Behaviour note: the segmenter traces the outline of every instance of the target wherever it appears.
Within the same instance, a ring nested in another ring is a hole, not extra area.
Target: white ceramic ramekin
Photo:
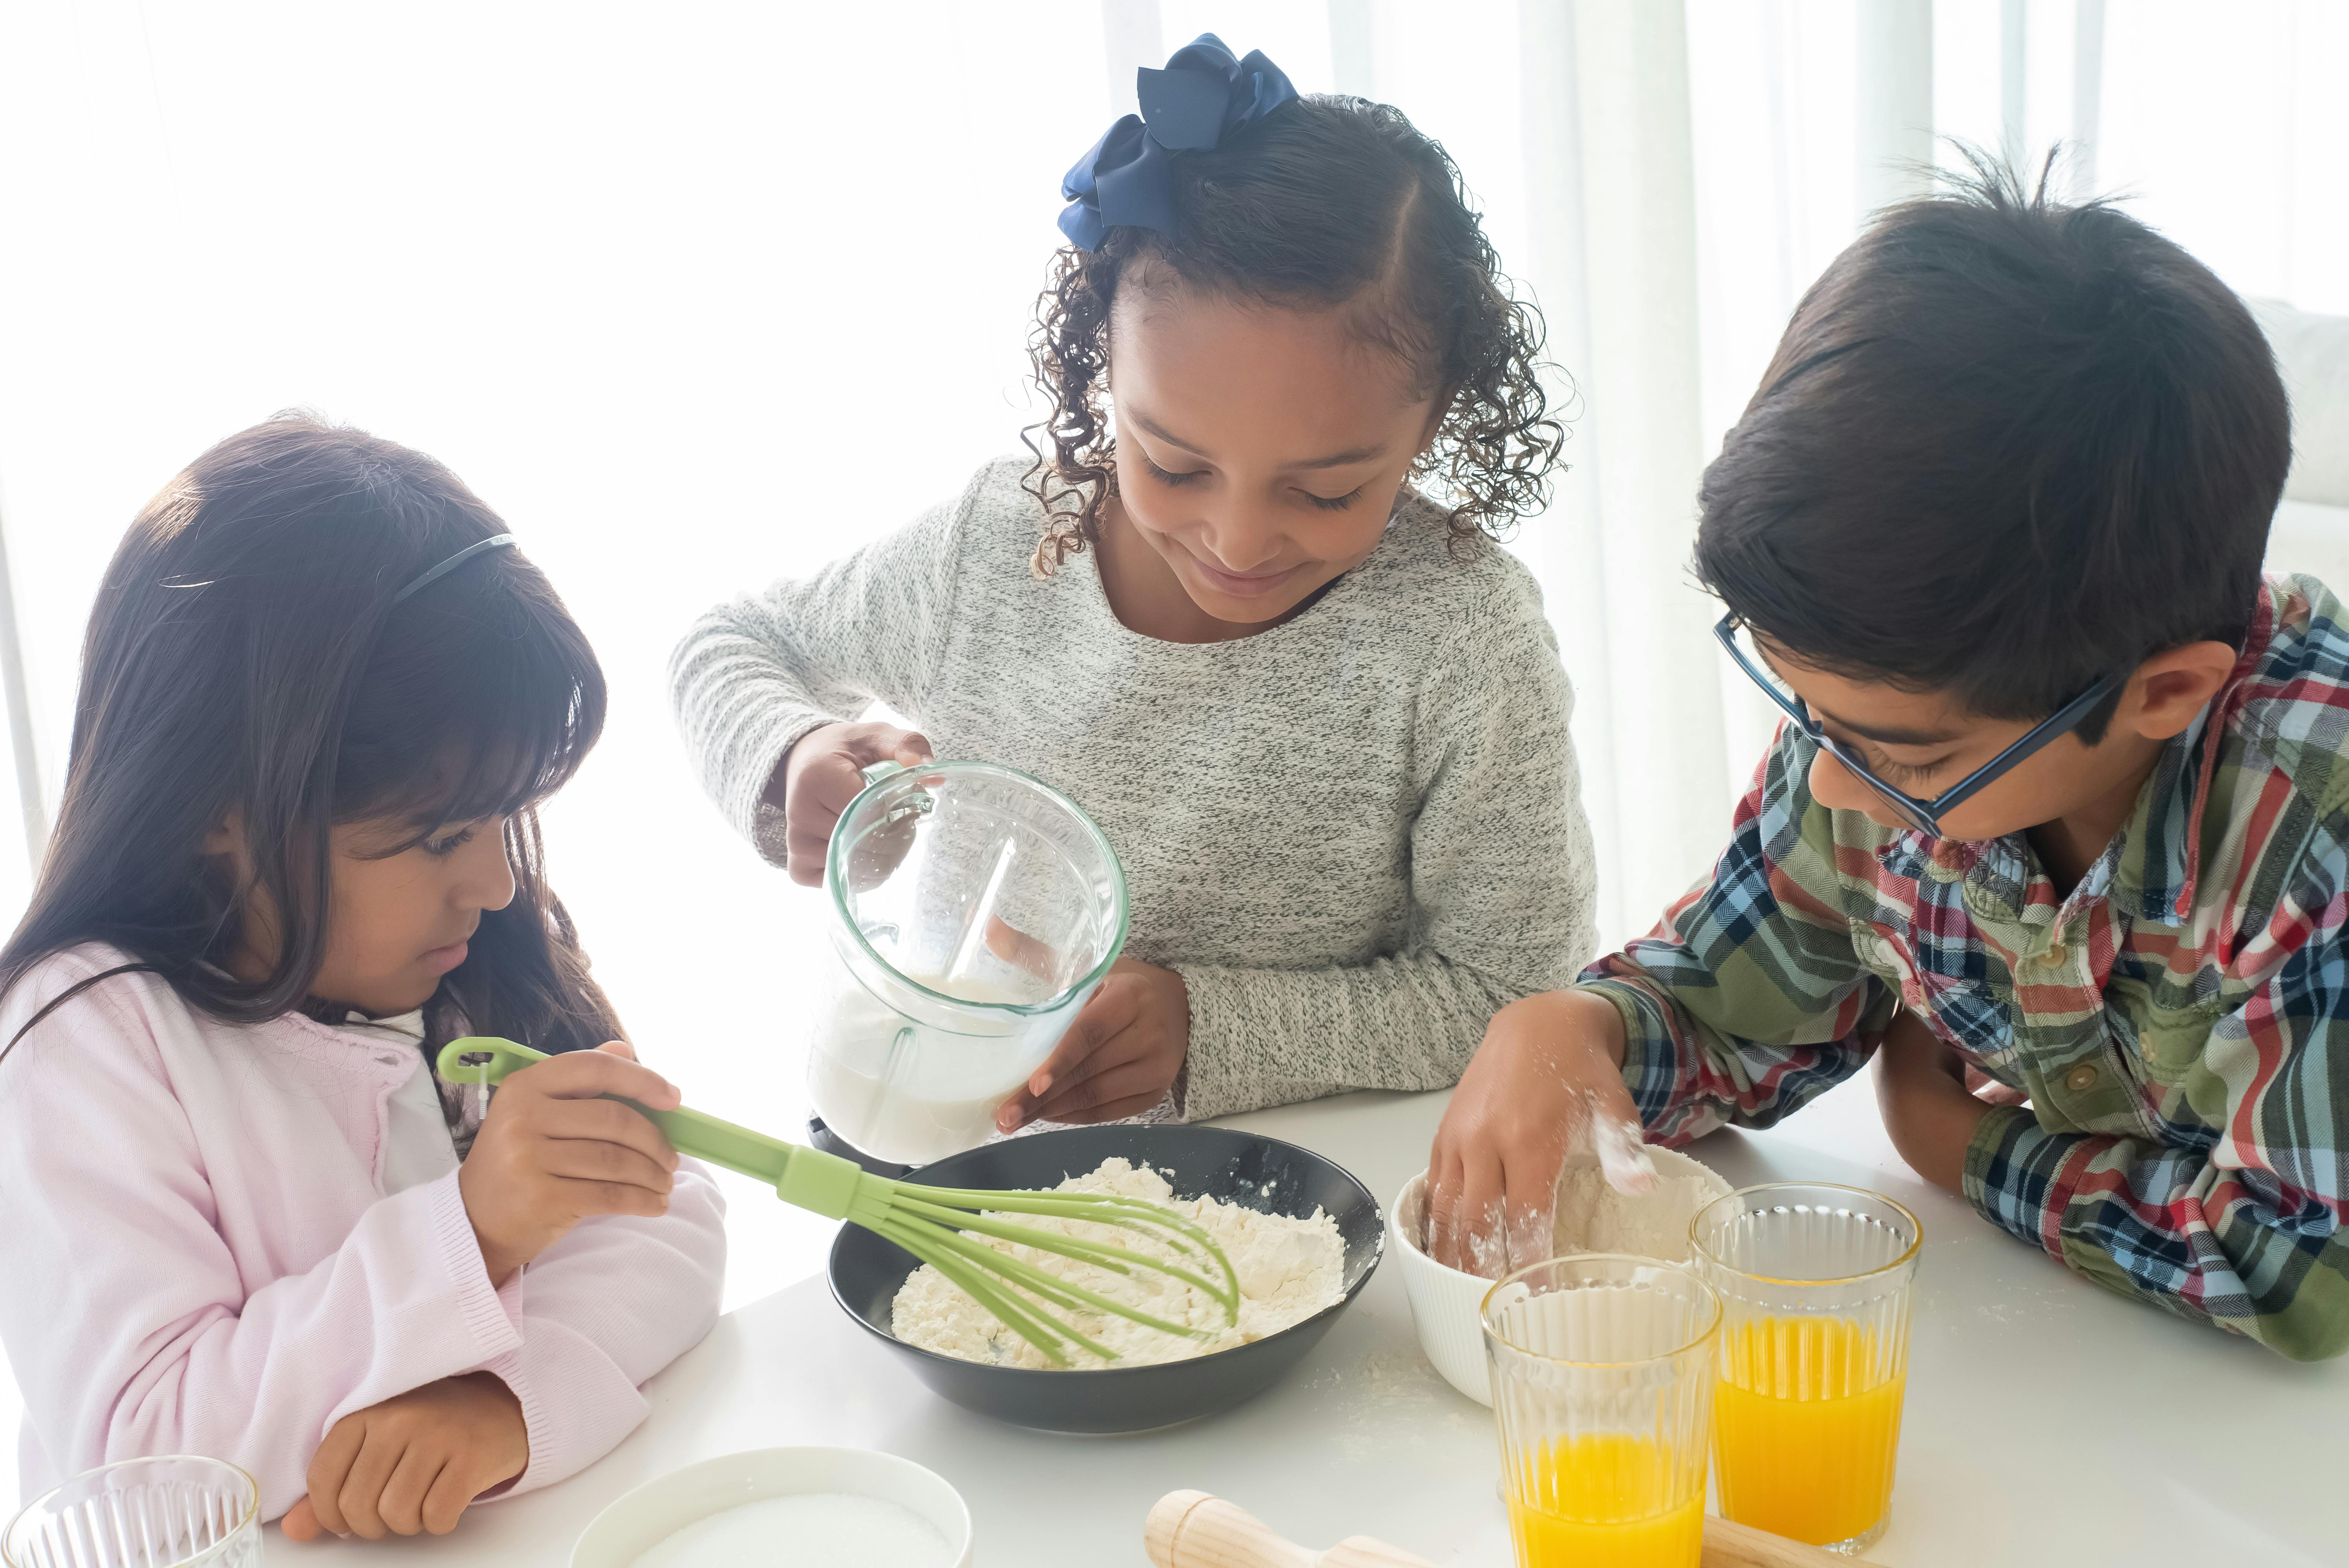
[[[952,1568],[970,1568],[972,1531],[968,1509],[955,1489],[928,1469],[892,1454],[848,1448],[801,1447],[753,1450],[722,1456],[660,1476],[625,1493],[594,1518],[574,1549],[570,1568],[630,1568],[640,1555],[678,1530],[728,1508],[775,1497],[829,1492],[855,1494],[897,1503],[936,1527],[953,1547]]]
[[[1484,1405],[1491,1404],[1487,1366],[1479,1314],[1492,1280],[1440,1264],[1423,1252],[1419,1241],[1424,1219],[1425,1176],[1414,1175],[1397,1194],[1388,1212],[1389,1253],[1398,1258],[1422,1350],[1434,1367],[1455,1389]],[[1647,1151],[1661,1178],[1700,1176],[1715,1197],[1730,1193],[1730,1184],[1701,1161],[1675,1151],[1651,1146]],[[1664,1261],[1685,1262],[1685,1252]]]

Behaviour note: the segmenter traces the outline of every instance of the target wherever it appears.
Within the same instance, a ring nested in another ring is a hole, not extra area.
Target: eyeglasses
[[[2127,671],[2097,681],[1949,789],[1929,800],[1918,799],[1878,778],[1856,748],[1827,734],[1798,697],[1783,686],[1759,658],[1742,646],[1737,636],[1740,625],[1734,614],[1725,614],[1714,627],[1715,636],[1737,665],[1809,738],[1828,750],[1846,769],[1868,787],[1910,827],[1934,837],[1941,836],[1940,820],[2051,742],[2076,728],[2095,708],[2126,684]]]

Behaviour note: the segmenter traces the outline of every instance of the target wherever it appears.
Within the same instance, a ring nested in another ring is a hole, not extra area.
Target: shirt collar
[[[2167,924],[2184,924],[2192,912],[2198,892],[2202,829],[2227,727],[2251,695],[2250,677],[2270,655],[2278,621],[2273,592],[2263,584],[2240,655],[2227,681],[2186,731],[2168,744],[2116,844],[2122,851],[2116,881],[2136,893],[2135,913],[2142,920]]]

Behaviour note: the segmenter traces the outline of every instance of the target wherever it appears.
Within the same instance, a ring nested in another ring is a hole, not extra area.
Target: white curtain
[[[1767,726],[1755,698],[1722,678],[1685,567],[1696,475],[1753,384],[1795,298],[1945,131],[2027,150],[2079,139],[2078,189],[2119,189],[2244,291],[2348,313],[2349,8],[2321,0],[1009,0],[782,6],[753,4],[322,6],[298,0],[81,0],[0,11],[0,497],[26,698],[10,716],[38,755],[32,819],[57,798],[82,624],[103,562],[139,504],[208,442],[287,405],[306,405],[436,453],[502,511],[595,639],[614,687],[605,744],[548,816],[554,872],[636,1035],[687,1086],[780,1130],[803,1112],[787,1015],[818,945],[814,900],[755,863],[699,800],[667,720],[661,662],[689,617],[720,595],[839,554],[945,495],[1030,418],[1023,346],[1066,167],[1132,99],[1132,69],[1206,29],[1278,59],[1305,90],[1355,90],[1398,103],[1457,155],[1504,257],[1546,307],[1573,420],[1569,474],[1516,544],[1539,571],[1582,701],[1577,725],[1608,900],[1604,934],[1618,941],[1704,868]],[[739,1184],[731,1301],[811,1273],[823,1229]],[[0,903],[22,901],[26,834],[0,830]]]

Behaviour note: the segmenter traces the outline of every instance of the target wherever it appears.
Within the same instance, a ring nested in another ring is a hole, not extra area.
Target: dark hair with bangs
[[[601,732],[606,692],[596,657],[543,573],[514,549],[489,550],[395,604],[399,588],[468,545],[506,531],[497,516],[443,466],[418,451],[302,415],[283,415],[214,445],[146,506],[119,548],[100,588],[87,634],[64,799],[26,913],[0,955],[0,995],[47,957],[86,942],[112,944],[131,959],[61,994],[7,1044],[86,987],[122,972],[160,974],[191,1006],[219,1019],[247,1024],[336,1003],[310,992],[326,951],[333,825],[403,820],[420,843],[444,824],[502,815],[516,893],[505,909],[483,912],[469,954],[426,1005],[427,1044],[437,1046],[461,1030],[508,1036],[553,1052],[588,1047],[622,1035],[564,910],[543,882],[534,806],[574,774]],[[227,972],[255,892],[274,911],[280,950],[271,973],[250,982]],[[252,853],[254,886],[238,888],[203,841],[234,813]]]
[[[1065,245],[1057,254],[1030,346],[1034,378],[1049,405],[1047,418],[1022,437],[1037,458],[1023,483],[1044,514],[1035,571],[1045,576],[1097,537],[1101,509],[1116,490],[1113,445],[1102,399],[1109,380],[1111,318],[1120,287],[1174,281],[1214,296],[1314,311],[1354,304],[1361,336],[1406,366],[1417,390],[1440,401],[1441,427],[1412,475],[1444,511],[1455,542],[1502,535],[1542,504],[1565,438],[1540,386],[1544,323],[1532,304],[1517,299],[1449,154],[1395,108],[1357,97],[1302,97],[1204,150],[1170,151],[1176,234],[1126,224],[1109,229],[1097,251]]]
[[[2100,201],[2068,206],[2050,198],[2051,154],[2033,190],[1987,155],[1961,148],[1972,168],[1939,194],[1892,208],[1830,265],[1800,303],[1757,392],[1702,478],[1695,573],[1742,621],[1803,661],[1847,676],[1951,694],[1986,718],[2037,718],[2160,651],[2203,639],[2241,646],[2258,598],[2268,533],[2290,462],[2288,406],[2268,343],[2240,298],[2176,242]],[[2079,727],[2083,741],[2097,744],[2117,704],[2117,693]]]

